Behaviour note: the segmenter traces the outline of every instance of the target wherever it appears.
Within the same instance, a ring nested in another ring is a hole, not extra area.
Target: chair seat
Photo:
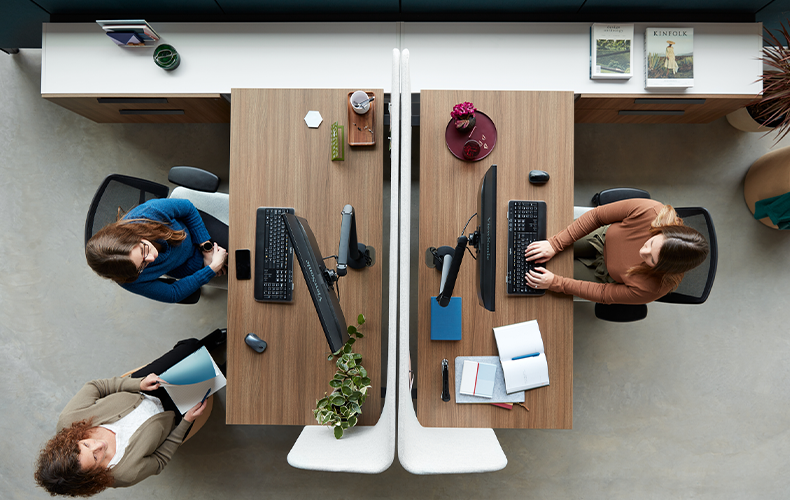
[[[401,401],[402,409],[399,413],[398,457],[401,464],[408,472],[419,475],[442,474],[458,474],[492,472],[503,469],[507,464],[507,459],[493,430],[489,428],[443,428],[423,427],[416,418],[413,408],[403,408],[403,405],[413,405],[409,397],[409,401]]]
[[[335,438],[332,428],[326,426],[314,425],[305,426],[287,457],[288,463],[295,468],[333,472],[346,472],[370,474],[378,474],[388,469],[394,460],[395,436],[394,413],[391,415],[385,410],[376,426],[358,426],[344,431],[343,437],[339,440]],[[363,456],[364,460],[354,459]]]

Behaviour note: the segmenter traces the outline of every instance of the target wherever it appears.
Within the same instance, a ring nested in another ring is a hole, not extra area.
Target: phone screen
[[[236,278],[239,280],[247,280],[251,279],[251,258],[249,249],[239,249],[235,251]]]

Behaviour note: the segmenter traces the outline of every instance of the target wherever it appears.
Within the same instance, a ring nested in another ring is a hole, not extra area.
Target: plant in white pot
[[[769,132],[774,129],[778,131],[777,141],[784,137],[790,130],[790,34],[785,26],[781,25],[778,31],[778,36],[766,28],[764,38],[767,44],[763,47],[761,60],[764,64],[764,70],[761,79],[763,83],[763,91],[760,99],[747,106],[727,115],[728,120],[736,129],[752,132]]]

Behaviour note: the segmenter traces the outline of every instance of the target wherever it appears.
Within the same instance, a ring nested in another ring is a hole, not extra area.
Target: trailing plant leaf
[[[364,316],[360,314],[357,318],[357,326],[348,326],[349,339],[341,348],[327,357],[330,362],[336,358],[335,364],[338,369],[328,384],[333,388],[333,392],[316,402],[316,408],[313,412],[318,424],[334,427],[334,435],[338,440],[342,437],[344,429],[354,427],[358,421],[357,415],[361,414],[363,404],[367,396],[367,391],[371,382],[366,369],[361,365],[362,355],[353,351],[353,344],[364,335],[357,328],[366,322]]]

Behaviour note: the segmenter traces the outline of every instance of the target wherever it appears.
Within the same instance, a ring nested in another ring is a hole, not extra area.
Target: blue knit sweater
[[[145,219],[162,222],[175,230],[185,230],[187,236],[180,244],[172,245],[162,240],[156,241],[163,247],[156,259],[148,265],[134,282],[120,285],[127,290],[161,302],[176,303],[186,298],[215,276],[215,272],[208,266],[204,266],[202,252],[197,245],[211,239],[195,207],[190,201],[183,199],[152,199],[130,210],[123,219]],[[170,285],[157,280],[164,274],[179,280]]]

